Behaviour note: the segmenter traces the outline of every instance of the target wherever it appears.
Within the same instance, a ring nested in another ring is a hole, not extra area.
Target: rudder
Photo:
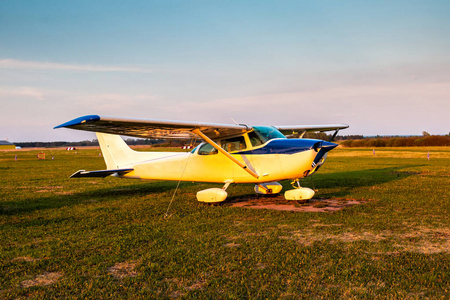
[[[134,155],[135,151],[131,149],[119,135],[108,134],[96,132],[97,138],[108,170],[109,169],[118,169],[130,163]]]

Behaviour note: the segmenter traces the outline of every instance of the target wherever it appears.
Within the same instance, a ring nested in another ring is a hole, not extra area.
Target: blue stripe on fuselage
[[[241,151],[236,153],[231,154],[244,154],[248,155],[255,154],[253,155],[270,154],[292,154],[306,151],[312,149],[313,145],[322,141],[313,139],[275,139],[268,142],[264,147],[252,150],[245,151]]]

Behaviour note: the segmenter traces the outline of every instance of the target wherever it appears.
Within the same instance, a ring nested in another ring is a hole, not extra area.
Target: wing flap
[[[129,168],[131,169],[122,169],[106,170],[90,171],[80,170],[71,175],[70,178],[76,178],[95,177],[99,177],[103,178],[114,174],[121,175],[127,174],[128,173],[134,170],[135,169]]]

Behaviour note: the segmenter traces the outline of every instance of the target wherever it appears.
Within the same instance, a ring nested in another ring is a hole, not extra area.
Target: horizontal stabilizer
[[[131,169],[120,169],[106,170],[90,171],[80,170],[71,175],[70,178],[91,177],[101,177],[103,178],[112,175],[116,174],[117,175],[123,175],[128,173],[134,170],[135,169],[129,168]]]

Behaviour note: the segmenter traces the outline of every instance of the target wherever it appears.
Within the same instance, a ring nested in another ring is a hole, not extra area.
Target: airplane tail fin
[[[135,151],[131,149],[119,135],[115,135],[103,133],[96,132],[97,138],[99,142],[100,146],[107,168],[108,169],[119,169],[126,165],[130,163],[135,155]]]

